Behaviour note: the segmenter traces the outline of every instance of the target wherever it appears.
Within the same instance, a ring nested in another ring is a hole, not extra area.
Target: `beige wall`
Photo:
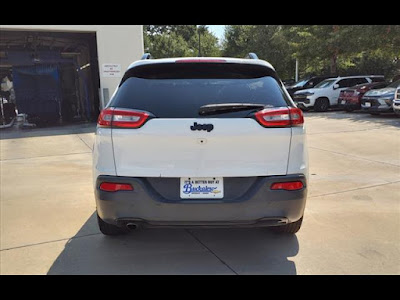
[[[86,32],[96,32],[98,53],[99,68],[100,74],[100,98],[104,108],[105,103],[104,99],[103,90],[106,87],[109,91],[109,95],[111,96],[121,79],[121,77],[104,77],[102,73],[102,65],[108,63],[121,64],[121,76],[130,64],[134,61],[140,59],[144,52],[142,25],[0,25],[0,29],[28,30],[37,31]]]

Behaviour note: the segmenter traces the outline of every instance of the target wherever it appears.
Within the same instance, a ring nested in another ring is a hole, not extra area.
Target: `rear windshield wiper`
[[[267,107],[269,107],[269,105],[260,104],[248,103],[225,103],[221,104],[212,104],[201,106],[199,110],[199,115],[209,115],[220,114],[224,113],[240,111],[254,109],[261,109]]]

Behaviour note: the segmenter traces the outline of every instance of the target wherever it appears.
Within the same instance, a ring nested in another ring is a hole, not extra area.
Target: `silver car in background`
[[[400,85],[400,79],[393,82],[386,87],[381,89],[371,90],[364,94],[364,96],[361,100],[361,106],[362,110],[367,112],[373,115],[377,115],[381,113],[393,113],[393,102],[395,98],[395,94],[398,89]]]

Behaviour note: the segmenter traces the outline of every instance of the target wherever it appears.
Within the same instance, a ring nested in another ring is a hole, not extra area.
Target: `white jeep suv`
[[[308,163],[305,130],[302,111],[296,107],[273,68],[268,62],[257,59],[253,53],[250,59],[218,58],[191,58],[143,59],[130,65],[109,103],[99,116],[93,153],[93,179],[99,226],[102,233],[108,235],[120,234],[132,229],[143,227],[271,227],[278,231],[295,234],[301,227],[307,194]]]
[[[359,84],[384,81],[384,76],[374,75],[369,76],[351,76],[343,77],[329,78],[321,82],[311,89],[308,89],[295,92],[293,98],[294,102],[301,108],[306,110],[309,109],[314,108],[315,111],[327,111],[330,107],[338,105],[338,100],[341,91],[345,89]]]

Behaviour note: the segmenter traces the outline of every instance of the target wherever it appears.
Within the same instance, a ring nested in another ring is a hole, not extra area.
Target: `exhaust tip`
[[[139,226],[137,224],[133,223],[127,223],[126,226],[129,230],[134,230],[138,229]]]

